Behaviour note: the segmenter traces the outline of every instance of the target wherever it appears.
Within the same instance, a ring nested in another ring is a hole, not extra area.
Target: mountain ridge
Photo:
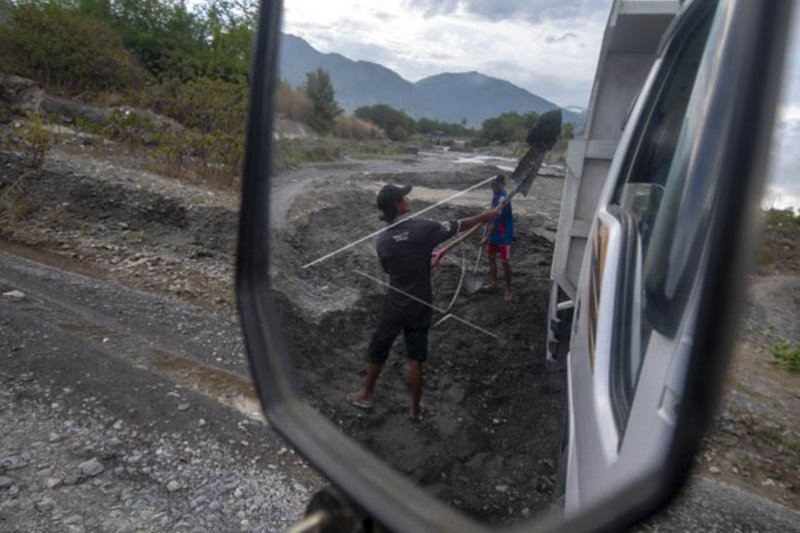
[[[365,60],[352,60],[337,52],[321,53],[300,37],[284,33],[281,37],[279,68],[281,78],[293,86],[301,86],[305,81],[305,73],[320,67],[330,74],[338,102],[348,113],[359,107],[383,103],[402,110],[417,120],[423,117],[451,123],[466,121],[468,125],[478,127],[488,118],[512,111],[520,113],[534,112],[543,113],[560,106],[506,80],[486,75],[474,70],[466,72],[443,72],[412,82],[382,64]],[[584,123],[583,114],[563,109],[564,121],[580,125]]]

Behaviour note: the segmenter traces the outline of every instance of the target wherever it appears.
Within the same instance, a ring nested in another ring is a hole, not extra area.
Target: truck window
[[[710,30],[712,17],[712,11],[687,34],[675,37],[684,41],[676,48],[670,46],[660,78],[649,98],[649,106],[644,112],[637,127],[639,133],[633,142],[611,203],[633,220],[642,265],[646,264],[653,230],[662,215],[662,200],[669,189],[682,187],[684,176],[679,171],[683,166],[676,162],[676,151],[686,130],[684,124],[688,118],[687,111]],[[620,288],[634,305],[617,306],[617,312],[629,316],[618,316],[616,323],[630,326],[618,329],[617,334],[629,337],[614,345],[624,349],[613,350],[610,377],[611,398],[615,416],[621,435],[624,431],[642,365],[654,324],[647,318],[653,315],[647,312],[648,296],[641,290],[639,298],[633,298],[633,291],[639,291],[634,276],[627,276]],[[637,246],[632,246],[635,255]]]

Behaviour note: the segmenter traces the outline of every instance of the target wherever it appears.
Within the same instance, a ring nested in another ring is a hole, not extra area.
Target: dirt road
[[[1,297],[0,310],[0,428],[0,531],[50,531],[281,530],[299,517],[312,490],[322,482],[259,418],[243,357],[237,323],[227,316],[154,295],[36,263],[0,251],[0,292],[15,294]]]

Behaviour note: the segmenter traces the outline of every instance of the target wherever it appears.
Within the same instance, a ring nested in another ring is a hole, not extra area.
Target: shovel
[[[562,120],[560,108],[543,114],[539,119],[530,129],[526,140],[529,145],[529,149],[514,170],[510,178],[512,185],[512,192],[497,206],[501,209],[519,192],[526,197],[541,165],[545,155],[555,144],[560,134]],[[432,267],[437,267],[443,256],[466,239],[481,226],[476,226],[451,241],[439,250],[434,252],[432,256]]]
[[[465,280],[465,287],[468,293],[473,294],[482,288],[484,284],[484,277],[477,274],[483,249],[484,247],[483,242],[488,232],[488,225],[483,227],[484,228],[475,265],[472,272],[467,274]]]

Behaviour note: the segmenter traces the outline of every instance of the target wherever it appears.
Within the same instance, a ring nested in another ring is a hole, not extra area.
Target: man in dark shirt
[[[478,224],[492,221],[499,213],[498,209],[488,210],[472,218],[439,222],[417,219],[407,220],[394,225],[395,220],[411,211],[407,196],[412,186],[399,187],[394,185],[385,185],[377,195],[377,204],[382,213],[381,219],[392,225],[377,238],[377,249],[381,265],[390,278],[390,289],[385,297],[382,319],[368,349],[369,361],[365,385],[362,390],[347,395],[348,402],[363,409],[372,409],[374,387],[383,365],[398,334],[402,331],[405,338],[407,353],[410,363],[409,377],[412,396],[412,405],[408,413],[411,418],[417,420],[421,417],[422,373],[422,363],[427,359],[428,343],[428,332],[432,319],[431,254],[436,246],[454,236],[460,231],[466,231]]]

